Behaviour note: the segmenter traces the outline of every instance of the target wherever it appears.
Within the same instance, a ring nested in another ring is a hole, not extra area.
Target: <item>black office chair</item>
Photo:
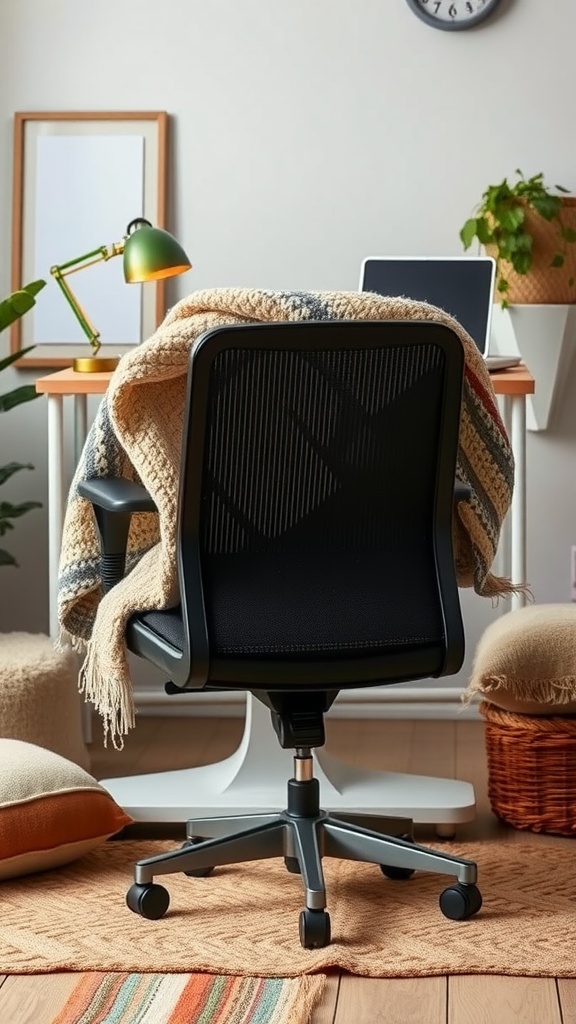
[[[244,689],[268,706],[281,747],[294,749],[294,777],[287,781],[287,807],[279,813],[194,820],[187,823],[187,841],[181,849],[137,862],[126,904],[145,918],[160,919],[169,907],[169,893],[152,879],[161,874],[208,875],[217,865],[282,856],[289,871],[301,873],[306,905],[300,916],[300,942],[309,949],[331,942],[321,857],[332,856],[376,863],[387,877],[405,879],[419,869],[454,875],[459,879],[440,895],[440,908],[449,919],[466,919],[481,909],[475,863],[415,844],[410,820],[321,810],[318,782],[313,776],[312,749],[324,744],[324,716],[342,688],[374,686],[456,673],[463,662],[464,641],[453,555],[452,526],[464,357],[461,341],[448,327],[434,322],[333,321],[226,326],[206,332],[191,354],[179,493],[178,560],[181,602],[177,608],[140,613],[130,620],[126,635],[129,650],[161,668],[170,679],[167,690]],[[103,576],[110,587],[121,575],[129,514],[155,507],[146,493],[126,481],[91,480],[79,488],[93,502],[105,550]]]

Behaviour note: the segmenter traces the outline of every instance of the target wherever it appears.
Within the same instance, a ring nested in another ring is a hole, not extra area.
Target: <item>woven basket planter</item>
[[[576,244],[568,244],[563,268],[551,268],[550,262],[561,246],[557,223],[547,221],[529,208],[525,209],[525,225],[533,240],[533,263],[530,272],[525,275],[518,275],[508,261],[501,261],[501,268],[509,286],[507,297],[510,304],[571,304],[576,302],[576,287],[568,282],[572,279],[576,281]],[[565,227],[576,229],[576,197],[564,197],[562,201],[561,219]],[[496,246],[486,245],[487,254],[496,258]],[[495,301],[499,301],[502,296],[495,290]]]
[[[519,829],[568,836],[576,836],[576,716],[535,716],[507,712],[485,702],[479,706],[486,723],[486,743],[489,778],[488,793],[493,812],[501,819]]]

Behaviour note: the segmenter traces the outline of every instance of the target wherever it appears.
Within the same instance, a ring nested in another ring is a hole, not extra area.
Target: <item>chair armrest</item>
[[[101,546],[101,576],[103,589],[105,594],[124,577],[128,535],[132,513],[157,511],[156,505],[144,487],[132,481],[119,478],[100,478],[79,482],[78,493],[92,503]]]
[[[471,490],[470,486],[456,479],[454,489],[454,500],[456,504],[462,501],[469,501],[471,497]]]
[[[78,485],[78,491],[80,495],[90,500],[92,504],[110,512],[123,512],[131,514],[137,512],[152,512],[157,510],[155,503],[146,490],[141,484],[121,478],[96,478],[85,481],[81,481]]]

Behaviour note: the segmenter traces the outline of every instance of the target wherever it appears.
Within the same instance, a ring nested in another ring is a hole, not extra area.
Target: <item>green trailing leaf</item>
[[[16,291],[0,302],[0,331],[2,331],[31,309],[35,304],[35,296],[47,283],[43,280],[37,280]]]
[[[544,195],[542,196],[534,196],[531,200],[531,204],[534,210],[542,216],[546,220],[550,221],[558,217],[561,206],[561,200],[559,196]]]
[[[532,265],[532,254],[521,250],[520,252],[511,253],[511,261],[516,273],[523,275],[528,273]]]
[[[517,181],[509,182],[506,178],[497,184],[486,186],[474,215],[465,222],[459,233],[464,249],[469,249],[475,238],[480,245],[494,247],[497,273],[497,289],[503,307],[508,305],[509,284],[506,278],[506,269],[510,264],[518,275],[530,274],[533,264],[533,238],[526,224],[526,209],[531,210],[546,221],[555,225],[558,237],[558,251],[551,257],[550,266],[560,271],[565,265],[568,246],[576,243],[576,230],[562,224],[563,196],[570,191],[563,186],[554,186],[555,191],[550,191],[545,182],[542,171],[527,178],[520,169],[516,169]],[[569,286],[574,288],[574,280],[570,277]]]
[[[16,560],[10,553],[3,549],[0,549],[0,566],[8,566],[6,565],[19,566]]]
[[[479,243],[483,245],[490,244],[493,240],[493,233],[487,218],[478,218],[476,222],[477,224],[477,235]]]
[[[503,232],[512,234],[518,231],[525,219],[525,214],[522,207],[515,207],[508,204],[502,204],[495,209],[494,213],[499,225]]]
[[[24,286],[23,285],[23,290],[32,295],[35,296],[45,287],[46,281],[42,279],[38,279],[32,282],[31,282]]]
[[[4,483],[17,472],[26,469],[30,470],[34,469],[33,465],[29,463],[25,464],[14,462],[12,462],[0,467],[0,485]]]
[[[6,412],[15,407],[23,403],[36,399],[40,396],[33,385],[24,385],[15,389],[10,392],[0,396],[0,412]]]
[[[19,350],[0,360],[0,372],[14,363],[36,347],[33,345]]]
[[[13,529],[11,519],[19,518],[29,511],[42,507],[41,503],[34,501],[27,501],[16,505],[10,502],[0,502],[0,535],[7,529]]]
[[[460,238],[463,244],[465,250],[467,250],[471,245],[474,239],[477,235],[477,220],[474,218],[465,222],[460,232]]]
[[[0,303],[0,330],[3,330],[15,321],[35,305],[35,298],[24,290],[16,292],[11,296]]]

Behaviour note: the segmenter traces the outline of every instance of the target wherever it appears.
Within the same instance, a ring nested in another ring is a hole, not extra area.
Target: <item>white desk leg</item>
[[[501,556],[501,571],[504,576],[511,578],[511,561],[512,563],[511,551],[512,513],[510,508],[502,526],[500,538],[499,549]],[[505,427],[513,449],[512,436],[512,400],[511,396],[500,396],[500,403],[501,413]]]
[[[47,397],[48,403],[48,509],[49,557],[49,630],[51,638],[56,639],[59,631],[57,602],[58,598],[58,575],[65,507],[64,435],[63,416],[63,395],[50,393]],[[77,457],[82,448],[86,434],[86,396],[75,396],[75,452]],[[86,742],[90,742],[92,738],[92,713],[90,704],[86,703],[82,705],[82,721],[83,735]]]
[[[58,394],[49,394],[47,398],[48,406],[48,521],[49,543],[49,630],[52,638],[56,638],[59,631],[57,609],[58,573],[64,515],[64,455],[63,422],[63,396]]]
[[[74,447],[75,465],[78,463],[85,443],[87,432],[87,394],[78,394],[74,396]],[[85,742],[91,743],[93,739],[93,732],[92,721],[93,707],[91,703],[85,700],[82,705],[82,723],[83,735]]]
[[[74,444],[75,464],[77,464],[82,453],[87,434],[87,394],[74,395]]]
[[[511,400],[510,437],[515,459],[515,486],[510,510],[511,520],[511,534],[510,567],[512,582],[527,583],[527,552],[526,507],[527,503],[526,486],[526,397],[518,395]],[[512,610],[523,607],[527,601],[523,592],[512,596],[511,605]]]

